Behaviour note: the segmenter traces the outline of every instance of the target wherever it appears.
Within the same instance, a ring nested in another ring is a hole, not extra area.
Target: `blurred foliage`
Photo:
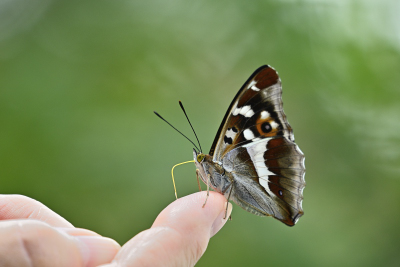
[[[400,5],[399,1],[209,1],[126,1],[96,1],[14,0],[0,2],[0,192],[24,194],[44,203],[78,227],[89,228],[123,243],[139,232],[149,227],[159,212],[175,198],[169,172],[173,164],[192,159],[191,145],[151,113],[157,110],[183,132],[192,134],[176,101],[182,100],[204,147],[209,147],[229,103],[248,76],[259,66],[268,63],[278,70],[283,82],[285,111],[295,132],[296,140],[306,156],[306,182],[303,206],[306,215],[292,229],[272,219],[254,216],[234,205],[233,218],[210,242],[209,248],[197,266],[396,266],[399,260],[400,156],[400,89],[400,42],[399,19]],[[197,191],[194,167],[186,165],[176,169],[177,193],[182,196]]]

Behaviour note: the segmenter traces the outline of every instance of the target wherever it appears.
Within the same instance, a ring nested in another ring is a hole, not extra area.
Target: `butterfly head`
[[[206,155],[200,151],[201,152],[197,152],[194,148],[193,150],[193,155],[194,161],[196,166],[198,167],[202,165],[203,162],[204,164],[206,157]]]
[[[194,148],[193,150],[193,155],[194,161],[197,171],[196,170],[199,179],[200,178],[203,182],[207,184],[206,176],[207,177],[208,177],[207,173],[209,173],[207,171],[210,166],[210,159],[209,155],[206,155],[200,151],[201,152],[197,152]]]
[[[200,152],[200,154],[199,152],[196,156],[196,159],[198,163],[202,163],[205,157],[205,154],[204,154]]]

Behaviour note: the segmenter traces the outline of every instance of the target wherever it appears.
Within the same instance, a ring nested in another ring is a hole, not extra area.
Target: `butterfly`
[[[302,208],[303,192],[305,185],[305,159],[304,155],[295,142],[292,129],[283,110],[281,81],[276,71],[267,64],[259,68],[251,75],[238,92],[231,103],[219,128],[208,155],[194,149],[193,154],[196,167],[197,177],[216,191],[224,195],[227,201],[232,201],[247,211],[260,216],[271,216],[292,227],[304,213]]]

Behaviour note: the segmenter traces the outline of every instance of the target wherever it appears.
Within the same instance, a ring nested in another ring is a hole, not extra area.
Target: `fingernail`
[[[229,217],[230,217],[232,210],[232,204],[228,202],[226,202],[225,207],[215,220],[211,228],[211,232],[210,237],[214,236],[224,225]],[[228,205],[227,213],[226,211],[226,205]],[[225,216],[225,212],[226,214],[226,219]]]
[[[117,242],[112,239],[104,237],[96,236],[75,236],[79,243],[79,247],[83,260],[85,266],[89,267],[93,266],[97,266],[101,264],[109,263],[113,259],[120,248],[120,246]]]

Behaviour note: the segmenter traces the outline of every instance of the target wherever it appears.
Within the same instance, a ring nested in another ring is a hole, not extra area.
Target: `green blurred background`
[[[173,164],[192,159],[192,146],[152,113],[156,110],[191,137],[190,129],[178,105],[178,100],[182,100],[204,147],[208,151],[227,107],[239,88],[254,70],[265,63],[277,68],[283,82],[283,98],[285,111],[294,130],[297,143],[306,155],[306,182],[303,206],[305,214],[294,228],[290,228],[271,218],[257,217],[234,205],[233,218],[210,242],[208,249],[197,266],[397,266],[400,259],[399,225],[400,213],[400,89],[400,1],[238,1],[146,1],[10,0],[0,2],[0,193],[18,193],[38,199],[78,227],[88,228],[115,239],[122,244],[139,232],[149,227],[159,212],[175,198],[170,173]],[[194,165],[189,164],[175,169],[178,195],[183,196],[197,191]]]

